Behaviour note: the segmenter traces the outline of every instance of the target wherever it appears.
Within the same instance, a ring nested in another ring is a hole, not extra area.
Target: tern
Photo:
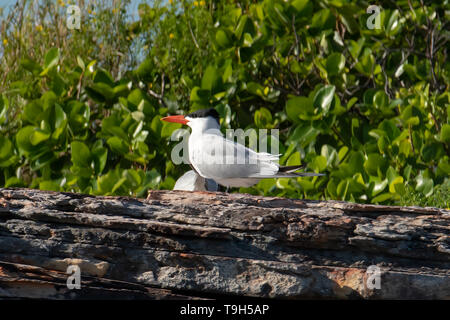
[[[304,167],[302,165],[286,166],[281,166],[274,161],[279,160],[279,155],[275,155],[261,152],[259,153],[236,142],[225,138],[220,130],[220,118],[218,112],[212,108],[195,111],[185,116],[181,115],[168,116],[161,119],[163,121],[179,123],[189,126],[192,132],[189,138],[188,147],[188,156],[192,169],[200,176],[206,179],[211,179],[223,186],[227,187],[249,187],[258,183],[261,179],[270,178],[295,178],[305,176],[322,176],[325,174],[315,173],[300,173],[294,172]]]

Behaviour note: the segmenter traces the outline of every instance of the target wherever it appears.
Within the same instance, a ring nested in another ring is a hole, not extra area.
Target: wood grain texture
[[[308,298],[425,299],[450,299],[450,211],[441,209],[412,207],[378,206],[334,201],[308,201],[236,194],[153,190],[146,200],[122,197],[97,197],[79,194],[50,192],[26,189],[0,189],[0,298],[88,299],[92,298],[141,299],[196,299],[235,296],[298,299]],[[81,290],[66,288],[67,267],[75,264],[81,268]],[[381,272],[380,289],[368,289],[367,284],[370,275],[366,268],[375,264]]]

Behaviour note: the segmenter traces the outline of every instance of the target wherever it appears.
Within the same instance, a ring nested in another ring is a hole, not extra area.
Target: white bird
[[[218,191],[218,185],[214,180],[210,179],[206,179],[197,174],[194,170],[190,170],[182,175],[176,182],[173,190],[194,191]]]
[[[181,115],[170,116],[160,119],[164,121],[179,123],[189,126],[192,130],[191,134],[189,138],[188,147],[189,160],[194,170],[202,177],[208,179],[212,179],[219,184],[228,187],[249,187],[257,183],[264,178],[283,178],[307,176],[322,176],[325,174],[311,173],[299,173],[293,172],[303,167],[300,165],[283,167],[273,161],[279,160],[279,155],[275,155],[267,153],[258,153],[236,142],[224,138],[220,130],[219,114],[215,109],[211,108],[196,111],[185,116]]]

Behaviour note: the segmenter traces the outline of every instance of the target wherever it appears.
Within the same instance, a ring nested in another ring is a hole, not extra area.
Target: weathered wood
[[[230,296],[241,296],[287,298],[450,299],[450,211],[433,208],[379,206],[333,201],[307,201],[237,194],[173,191],[152,191],[147,200],[122,197],[97,197],[79,194],[49,192],[26,189],[0,189],[0,299],[17,297],[61,299],[88,298],[169,299]],[[80,265],[82,284],[80,290],[66,288],[67,270],[68,265]],[[374,264],[381,270],[380,289],[366,286],[372,275],[366,271]]]

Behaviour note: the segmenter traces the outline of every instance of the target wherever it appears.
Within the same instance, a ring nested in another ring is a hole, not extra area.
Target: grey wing
[[[225,139],[221,136],[217,135],[204,135],[200,146],[199,144],[189,149],[192,154],[192,163],[201,176],[208,178],[233,178],[256,177],[259,175],[273,175],[277,173],[279,165],[272,161],[278,160],[278,156],[265,153],[258,153],[240,144],[230,140]]]

